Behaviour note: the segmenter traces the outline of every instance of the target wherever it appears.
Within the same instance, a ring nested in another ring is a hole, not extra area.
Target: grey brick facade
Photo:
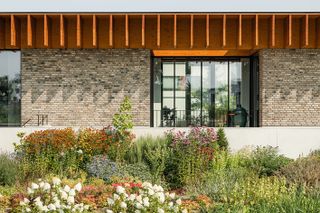
[[[131,96],[134,118],[134,122],[136,126],[150,126],[150,50],[140,49],[69,49],[65,50],[57,49],[22,49],[21,56],[22,108],[22,124],[31,119],[27,125],[37,125],[37,114],[48,114],[48,125],[57,126],[105,126],[111,124],[112,115],[116,112],[125,95]]]
[[[320,49],[264,49],[259,52],[260,68],[260,126],[320,126]]]

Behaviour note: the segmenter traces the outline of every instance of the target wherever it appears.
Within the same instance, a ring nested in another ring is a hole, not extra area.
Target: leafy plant
[[[13,157],[8,154],[3,153],[1,154],[0,155],[0,185],[4,186],[7,185],[13,185],[16,181],[18,178],[19,172],[18,163]]]
[[[218,144],[220,149],[225,150],[227,150],[229,146],[228,140],[226,136],[225,132],[223,128],[219,128],[217,132],[217,144]]]
[[[319,188],[320,190],[320,159],[316,156],[311,155],[310,157],[302,158],[300,158],[293,162],[281,168],[279,172],[277,174],[281,176],[284,176],[288,181],[292,183],[296,183],[300,185],[306,185],[310,187]]]
[[[276,147],[268,146],[264,146],[260,147],[258,146],[252,153],[250,157],[248,159],[247,157],[246,166],[252,169],[257,172],[260,176],[270,176],[274,174],[278,170],[292,161],[292,160],[282,155],[278,154],[278,148]]]
[[[137,163],[133,164],[127,164],[121,167],[122,170],[127,174],[132,177],[137,178],[142,181],[152,181],[153,179],[153,177],[148,166],[146,164],[142,163]]]

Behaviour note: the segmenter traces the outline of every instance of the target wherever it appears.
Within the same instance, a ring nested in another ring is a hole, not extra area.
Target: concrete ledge
[[[228,138],[230,145],[232,151],[236,151],[246,146],[269,145],[274,146],[278,146],[280,153],[292,158],[296,158],[302,155],[307,155],[311,150],[320,149],[320,127],[260,127],[258,128],[225,128],[226,134]],[[28,134],[37,130],[42,130],[50,128],[66,128],[64,127],[41,127],[13,128],[7,127],[9,128],[0,128],[0,151],[11,152],[14,150],[13,142],[19,142],[17,135],[18,132],[24,132]],[[135,127],[133,131],[137,137],[149,135],[154,136],[161,136],[166,131],[167,131],[173,128],[161,128],[139,127]],[[174,128],[177,130],[188,131],[189,128]],[[79,127],[74,127],[75,131],[79,129]]]

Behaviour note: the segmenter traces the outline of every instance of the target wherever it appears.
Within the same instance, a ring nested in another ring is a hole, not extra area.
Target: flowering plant
[[[73,188],[67,185],[63,186],[59,178],[53,178],[51,183],[39,179],[37,183],[31,183],[31,186],[27,188],[27,195],[20,202],[20,204],[17,208],[18,212],[67,212],[88,212],[89,206],[82,203],[78,203],[75,198],[78,192],[80,192],[82,188],[82,184],[80,183],[76,184]]]
[[[107,206],[106,211],[107,213],[120,212],[156,212],[160,213],[169,212],[177,212],[186,213],[188,210],[182,209],[181,205],[182,201],[173,193],[164,192],[164,190],[161,186],[157,185],[153,185],[149,182],[145,182],[140,185],[134,185],[134,188],[129,183],[129,186],[125,184],[123,185],[116,185],[114,191],[113,195],[107,199]],[[135,193],[132,189],[137,187],[139,188]]]

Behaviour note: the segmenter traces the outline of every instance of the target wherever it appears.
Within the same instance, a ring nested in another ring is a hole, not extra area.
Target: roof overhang
[[[109,13],[150,13],[162,13],[160,12],[169,13],[180,13],[192,13],[190,12],[201,13],[213,12],[222,13],[240,13],[244,12],[265,13],[278,13],[313,12],[320,12],[320,1],[316,0],[293,0],[289,1],[285,0],[262,0],[258,1],[246,0],[196,0],[130,0],[119,0],[113,1],[109,0],[69,0],[65,1],[59,0],[12,0],[8,1],[2,1],[0,9],[0,13],[7,13],[40,12],[44,13],[55,12],[75,12],[80,13],[91,12],[100,13],[98,12]]]

